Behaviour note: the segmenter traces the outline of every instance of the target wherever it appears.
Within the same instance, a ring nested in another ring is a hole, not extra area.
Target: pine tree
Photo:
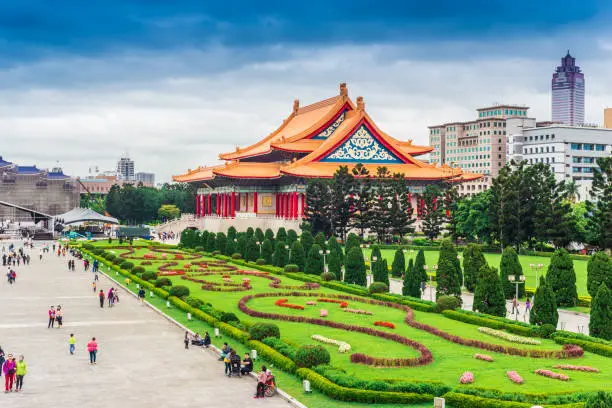
[[[254,236],[254,229],[252,227],[248,227],[246,231],[246,235],[248,241],[249,240]]]
[[[434,185],[428,185],[422,195],[422,229],[425,235],[432,241],[439,236],[444,226],[445,217],[443,209],[443,199],[441,191],[439,187]]]
[[[318,232],[314,238],[314,243],[318,245],[319,245],[320,249],[324,250],[324,251],[329,248],[327,246],[327,241],[324,234],[322,232]]]
[[[520,281],[520,276],[523,275],[522,267],[520,263],[518,255],[514,248],[508,246],[503,251],[500,264],[500,274],[503,286],[504,286],[504,293],[507,299],[513,299],[516,293],[516,288],[514,283],[510,283],[508,276],[513,276],[516,281]],[[518,286],[518,292],[519,298],[523,297],[525,293],[524,285],[520,284]]]
[[[591,336],[600,338],[608,341],[612,340],[612,299],[610,291],[605,283],[602,283],[595,296],[592,301],[591,308],[589,328],[589,332]]]
[[[414,269],[415,279],[417,279],[420,285],[423,282],[427,282],[429,278],[427,272],[424,267],[426,265],[426,261],[424,252],[421,248],[417,254],[414,265]]]
[[[264,234],[261,228],[256,228],[254,236],[257,242],[263,243],[264,239],[265,239]]]
[[[207,242],[209,234],[209,232],[205,230],[201,232],[198,238],[198,245],[196,246],[200,246],[206,250],[207,246]]]
[[[303,247],[300,241],[295,241],[291,247],[290,257],[289,264],[297,265],[300,271],[303,271],[305,266],[305,252]]]
[[[535,325],[550,324],[557,328],[558,318],[558,313],[554,294],[543,276],[541,276],[539,285],[534,296],[534,302],[530,312],[530,324]]]
[[[273,262],[274,266],[280,267],[284,267],[288,262],[289,258],[288,249],[284,248],[287,244],[283,241],[278,240],[278,237],[276,241],[275,250],[273,256]]]
[[[287,237],[288,239],[287,233],[284,227],[280,227],[277,232],[276,239],[279,241],[287,242]]]
[[[235,227],[234,226],[230,226],[228,229],[227,234],[227,239],[232,241],[237,238],[237,231]]]
[[[594,198],[594,202],[590,202],[588,207],[592,215],[588,221],[588,229],[592,234],[596,242],[602,250],[612,249],[612,157],[599,157],[597,161],[598,166],[593,168],[593,181],[590,196]]]
[[[504,317],[506,316],[506,301],[501,280],[496,268],[490,267],[485,263],[479,270],[475,288],[473,306],[473,310],[482,313]]]
[[[381,251],[379,246],[375,244],[371,246],[370,258],[371,262],[376,262],[383,259]]]
[[[595,297],[602,283],[605,283],[608,288],[612,288],[612,259],[604,252],[598,252],[591,256],[587,265],[587,286],[588,292],[591,297]]]
[[[273,260],[272,258],[274,250],[274,248],[272,243],[273,242],[268,239],[264,239],[262,247],[262,257],[265,261],[266,264],[271,265],[273,264]]]
[[[383,259],[376,262],[373,267],[373,282],[380,282],[385,283],[388,288],[390,284],[389,279],[389,273],[387,261]]]
[[[354,202],[353,198],[355,190],[355,178],[348,170],[348,166],[343,165],[338,167],[330,184],[330,202],[329,211],[332,230],[334,234],[344,238],[346,235],[351,216],[354,210]]]
[[[415,220],[412,216],[413,210],[409,198],[409,193],[404,174],[394,173],[391,183],[391,193],[390,202],[391,206],[390,211],[391,231],[394,236],[398,236],[400,243],[405,234],[414,230],[412,226]],[[405,269],[402,266],[402,271]]]
[[[573,261],[567,251],[563,248],[555,251],[553,255],[546,275],[546,279],[556,298],[557,306],[563,306],[572,307],[576,305],[577,301],[576,277],[573,265]]]
[[[344,257],[342,249],[336,238],[332,236],[328,239],[330,254],[328,258],[328,270],[334,273],[339,280],[341,280],[342,266]]]
[[[314,243],[314,239],[310,231],[306,230],[303,230],[301,235],[300,236],[300,241],[305,253],[309,253],[311,247]]]
[[[227,238],[225,234],[226,233],[220,232],[216,234],[216,236],[215,249],[223,253],[226,247],[227,243]]]
[[[320,179],[310,180],[306,188],[306,207],[304,213],[304,221],[314,233],[323,232],[330,235],[332,229],[331,220],[332,193],[329,181]]]
[[[286,234],[286,238],[285,241],[290,245],[291,245],[298,240],[298,235],[296,231],[292,229],[289,229]]]
[[[416,270],[412,258],[409,261],[408,267],[405,273],[404,278],[402,292],[403,296],[409,296],[421,299],[421,278],[418,274]]]
[[[346,241],[345,250],[345,254],[349,255],[348,254],[348,252],[354,247],[360,248],[361,242],[360,238],[355,234],[353,233],[349,233]]]
[[[242,233],[238,234],[238,235],[236,247],[236,252],[240,254],[244,260],[246,257],[246,249],[248,238],[247,240],[246,234]]]
[[[385,242],[389,234],[392,225],[391,200],[394,193],[391,181],[391,174],[386,166],[382,166],[377,169],[375,181],[373,204],[371,210],[372,218],[370,228],[376,233],[378,242]]]
[[[393,277],[400,278],[404,273],[406,267],[405,260],[405,256],[403,250],[397,249],[395,253],[392,265],[392,269],[391,273]]]
[[[245,256],[245,260],[249,261],[253,261],[257,260],[260,256],[260,251],[259,247],[256,242],[257,242],[254,236],[249,239],[248,239],[245,252],[246,252]]]
[[[358,162],[352,170],[353,175],[361,181],[356,186],[354,201],[354,210],[349,224],[351,228],[359,231],[359,236],[363,239],[366,230],[371,228],[373,216],[372,211],[373,206],[372,181],[368,169],[362,164]]]
[[[232,254],[236,253],[236,244],[233,240],[227,239],[226,241],[226,245],[224,251],[223,250],[224,255],[229,256],[234,255]]]
[[[321,251],[321,247],[317,244],[313,244],[310,249],[305,265],[304,272],[308,274],[320,275],[324,270],[323,259],[323,255],[318,252]]]
[[[467,290],[471,292],[474,292],[477,282],[478,273],[482,267],[487,264],[481,249],[480,245],[474,244],[469,244],[463,252],[463,261],[464,283]]]
[[[438,268],[436,272],[436,279],[437,285],[436,294],[436,298],[444,295],[457,297],[457,299],[462,303],[461,294],[461,275],[460,262],[457,257],[457,251],[455,247],[449,239],[444,239],[441,243],[438,264]]]
[[[347,253],[346,257],[345,274],[344,281],[347,283],[357,284],[363,286],[367,286],[367,279],[365,271],[365,264],[363,260],[363,255],[360,247],[354,247]]]
[[[274,243],[274,235],[273,231],[269,228],[265,230],[264,238],[270,240],[273,245]]]
[[[206,251],[211,253],[215,251],[216,249],[216,237],[214,233],[210,233],[207,240],[207,246]]]

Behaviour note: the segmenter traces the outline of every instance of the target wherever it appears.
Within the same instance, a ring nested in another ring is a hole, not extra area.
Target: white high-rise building
[[[585,100],[585,83],[584,76],[579,66],[575,65],[575,58],[570,55],[568,50],[567,55],[561,60],[562,64],[557,67],[552,79],[552,121],[570,125],[581,125],[585,123],[585,116],[584,112]]]
[[[116,171],[117,179],[123,181],[135,181],[134,161],[127,156],[125,153],[117,162],[117,169]]]

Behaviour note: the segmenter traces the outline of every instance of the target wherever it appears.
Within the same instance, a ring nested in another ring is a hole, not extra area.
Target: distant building
[[[79,206],[79,187],[77,181],[64,173],[61,168],[55,168],[50,171],[39,169],[35,166],[20,166],[4,160],[0,157],[0,200],[23,207],[50,215],[62,214]],[[13,208],[0,205],[0,220],[10,219],[16,221],[28,221],[29,215]]]
[[[155,186],[155,173],[139,172],[135,174],[136,183],[141,182],[146,186],[151,187]]]
[[[98,194],[103,195],[107,194],[112,186],[116,184],[121,185],[123,184],[123,181],[119,181],[115,175],[103,175],[101,174],[94,177],[80,178],[79,181],[82,186],[81,193],[84,194]]]
[[[604,109],[604,128],[611,129],[612,129],[612,108],[608,108]]]
[[[506,163],[506,140],[507,132],[524,127],[535,126],[535,119],[528,117],[528,107],[513,105],[499,105],[477,109],[478,115],[477,119],[467,122],[451,122],[440,125],[429,126],[429,143],[434,149],[430,155],[430,161],[457,167],[469,172],[483,174],[482,178],[461,184],[458,191],[462,195],[472,195],[487,189],[491,186],[492,179]]]
[[[568,50],[567,55],[561,61],[561,65],[557,67],[552,79],[552,121],[572,125],[581,125],[585,123],[584,104],[585,106],[585,86],[584,75],[579,67],[575,65],[575,58],[570,55]]]
[[[123,181],[135,181],[134,161],[125,155],[119,159],[117,163],[117,168],[116,172],[118,180]]]
[[[525,160],[530,164],[543,163],[549,164],[555,175],[556,181],[574,182],[578,188],[578,200],[588,200],[593,177],[593,169],[597,167],[596,158],[612,155],[612,129],[572,126],[555,124],[550,126],[526,128],[509,136],[507,149],[510,153],[508,159],[517,162]]]

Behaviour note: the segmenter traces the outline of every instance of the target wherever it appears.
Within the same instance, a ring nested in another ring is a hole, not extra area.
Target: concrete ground
[[[32,258],[31,265],[16,268],[17,282],[9,286],[3,273],[0,285],[0,343],[6,354],[24,355],[28,366],[22,393],[0,393],[0,405],[13,408],[56,407],[123,407],[128,408],[149,407],[287,407],[288,403],[278,397],[254,400],[255,382],[249,378],[226,378],[223,373],[223,365],[212,352],[198,348],[184,349],[183,340],[184,332],[146,306],[140,305],[132,296],[120,291],[120,303],[113,308],[100,308],[91,286],[92,274],[82,272],[77,262],[77,272],[69,272],[66,267],[68,257],[59,259],[54,255],[46,253],[41,263],[38,259],[39,248],[30,251]],[[61,305],[64,312],[64,328],[47,329],[47,309],[52,305]],[[99,343],[98,365],[89,365],[86,344],[94,335]],[[69,333],[74,333],[77,340],[75,356],[70,356],[68,348]],[[98,287],[108,290],[110,282],[101,275]],[[1,383],[4,388],[4,377],[0,377]]]

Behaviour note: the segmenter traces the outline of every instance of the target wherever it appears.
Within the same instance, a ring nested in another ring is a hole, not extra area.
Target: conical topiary
[[[406,268],[404,251],[398,248],[395,252],[391,270],[391,275],[396,278],[401,278],[404,273]]]
[[[469,244],[463,252],[463,262],[464,284],[466,289],[471,292],[474,292],[477,282],[479,272],[483,265],[487,265],[487,263],[482,252],[480,245],[474,244]]]
[[[539,284],[534,297],[534,302],[530,312],[530,323],[536,325],[550,324],[557,328],[558,318],[558,313],[554,294],[548,285],[546,279],[541,275]]]
[[[345,271],[344,282],[349,283],[357,284],[363,286],[367,286],[367,279],[365,271],[365,265],[363,255],[360,247],[353,247],[346,255]]]
[[[514,248],[510,247],[506,247],[503,252],[500,263],[500,275],[503,286],[506,299],[513,299],[516,293],[516,284],[509,281],[509,276],[514,276],[515,281],[520,281],[520,276],[523,275],[522,267],[519,260],[518,255]],[[524,297],[525,291],[524,284],[518,284],[518,298]]]
[[[478,272],[477,282],[475,288],[473,306],[473,310],[482,313],[505,317],[506,313],[506,299],[504,295],[502,284],[497,269],[484,264]]]
[[[572,307],[576,305],[577,301],[576,277],[573,265],[573,261],[568,252],[562,248],[555,251],[553,255],[546,275],[546,279],[555,296],[557,306],[561,306]]]
[[[589,328],[591,336],[601,338],[607,340],[612,340],[612,300],[610,291],[605,283],[602,283],[591,303],[591,308]]]

